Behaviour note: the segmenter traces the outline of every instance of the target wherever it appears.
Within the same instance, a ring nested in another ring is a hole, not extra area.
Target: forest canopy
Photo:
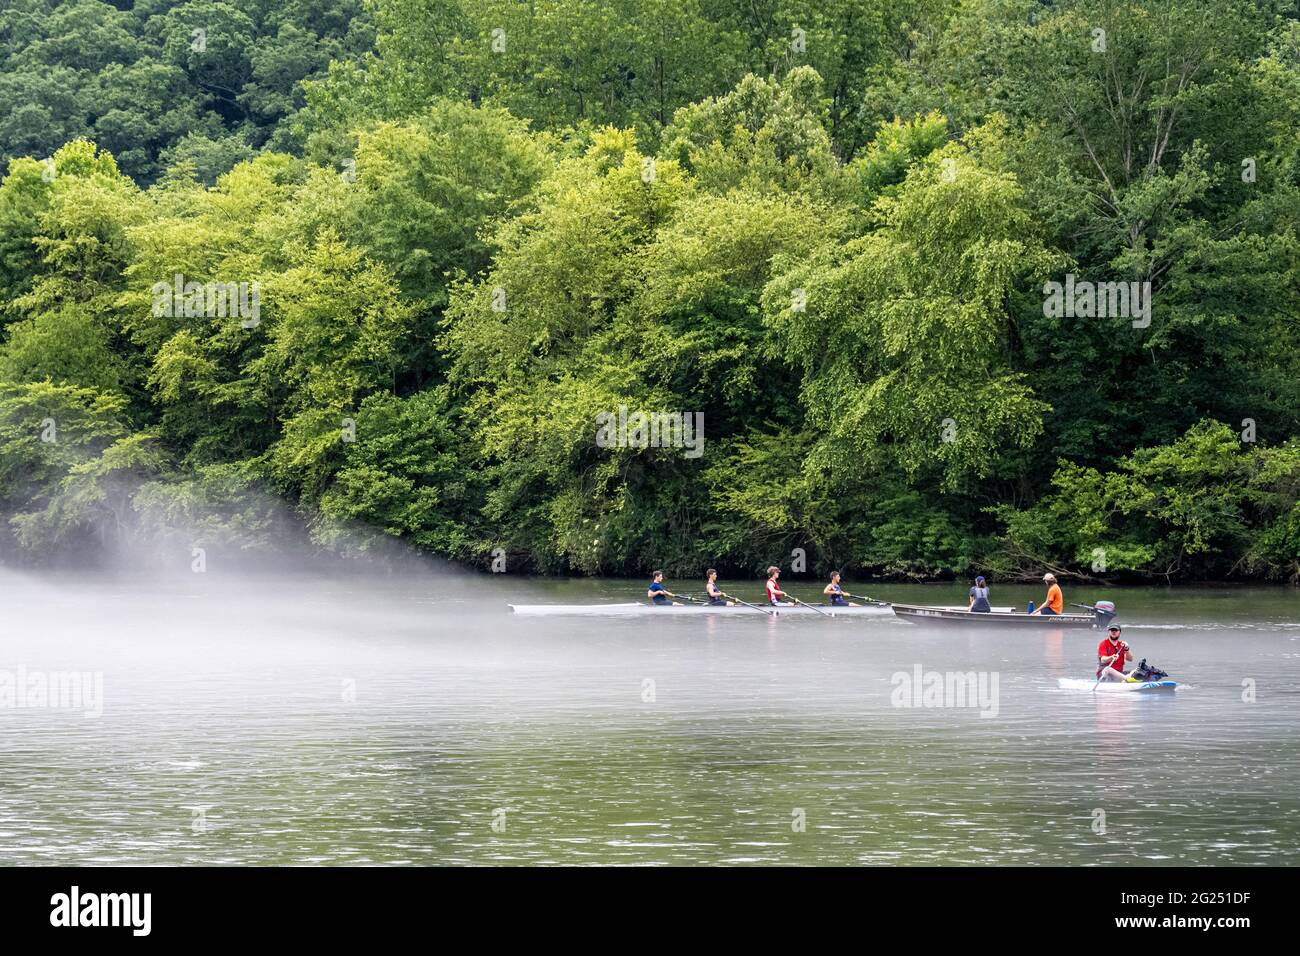
[[[1119,580],[1296,579],[1300,571],[1300,25],[1295,4],[1272,0],[534,0],[116,0],[12,0],[0,14],[0,411],[0,550],[14,562],[93,557],[138,540],[262,550],[302,535],[315,549],[353,553],[390,539],[467,564],[553,573],[749,572],[805,552],[811,569],[902,579],[1056,574]]]

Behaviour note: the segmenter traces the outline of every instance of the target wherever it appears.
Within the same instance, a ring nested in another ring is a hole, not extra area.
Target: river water
[[[1176,695],[1102,694],[1059,690],[1057,678],[1090,674],[1098,637],[1094,632],[1004,633],[926,629],[881,616],[771,618],[755,612],[627,618],[528,618],[511,615],[505,604],[637,600],[645,582],[546,580],[434,573],[268,574],[246,580],[209,573],[162,579],[1,572],[6,615],[0,637],[0,690],[7,673],[11,694],[0,702],[0,864],[893,864],[1294,865],[1300,861],[1300,594],[1285,589],[1067,590],[1067,600],[1115,599],[1131,646],[1182,683]],[[974,672],[986,693],[981,700],[926,700],[903,683],[918,673]],[[27,683],[54,674],[93,674],[79,706],[55,706]],[[915,603],[964,604],[963,587],[885,585],[868,590],[875,597]],[[1023,606],[1040,590],[1001,587],[993,603]],[[733,583],[735,592],[759,596],[758,585]]]

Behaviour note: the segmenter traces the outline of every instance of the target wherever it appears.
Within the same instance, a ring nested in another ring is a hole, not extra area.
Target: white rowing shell
[[[598,605],[508,605],[515,614],[527,616],[623,616],[686,615],[706,613],[754,614],[753,608],[742,605],[730,607],[726,606],[692,604],[657,606],[641,603],[617,603]],[[833,606],[819,604],[810,606],[784,605],[774,608],[781,616],[793,613],[819,617],[817,611],[835,615],[884,616],[892,613],[889,606]],[[756,602],[750,602],[756,607],[767,610],[769,606]],[[1010,612],[1010,607],[995,609]],[[951,610],[966,610],[955,607]]]

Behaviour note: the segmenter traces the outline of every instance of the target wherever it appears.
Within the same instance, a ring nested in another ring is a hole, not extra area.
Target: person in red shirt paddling
[[[1098,667],[1097,676],[1100,680],[1113,681],[1126,681],[1131,677],[1131,673],[1124,673],[1123,664],[1134,659],[1128,644],[1121,639],[1121,626],[1113,623],[1108,627],[1107,637],[1102,640],[1098,649]]]
[[[779,567],[772,566],[767,569],[766,595],[768,603],[775,606],[789,606],[781,600],[787,597],[786,593],[779,588],[777,581],[779,577],[780,571]]]

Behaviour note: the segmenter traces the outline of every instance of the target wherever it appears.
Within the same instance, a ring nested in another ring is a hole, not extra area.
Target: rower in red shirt
[[[786,593],[779,588],[777,581],[779,577],[780,571],[779,567],[772,566],[767,569],[766,595],[768,603],[775,606],[789,606],[780,599],[787,597]]]
[[[1107,637],[1102,640],[1098,648],[1098,665],[1097,676],[1100,680],[1113,681],[1125,681],[1131,677],[1131,673],[1125,673],[1122,665],[1126,662],[1131,662],[1133,658],[1130,648],[1120,637],[1121,633],[1120,625],[1112,623],[1108,628]]]

